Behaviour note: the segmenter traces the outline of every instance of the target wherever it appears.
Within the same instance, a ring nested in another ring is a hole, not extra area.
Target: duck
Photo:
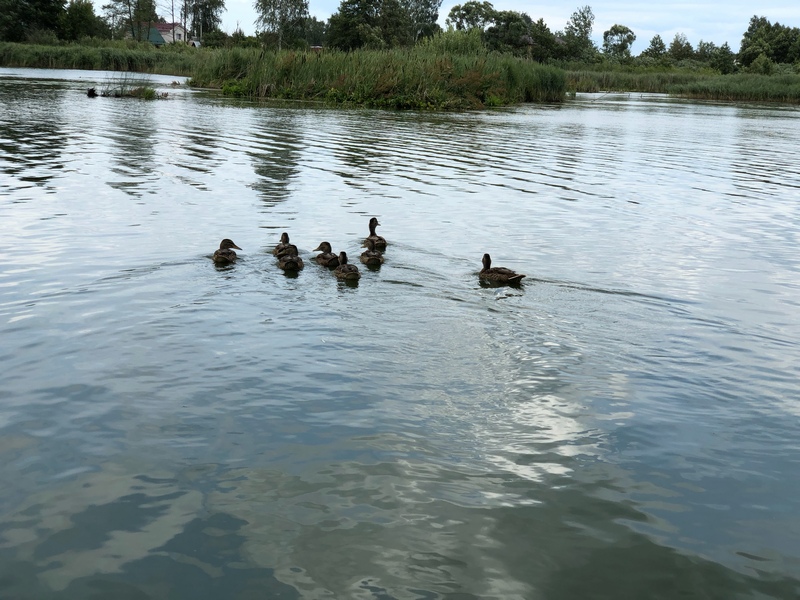
[[[334,271],[336,278],[351,281],[357,281],[361,275],[358,269],[358,267],[352,264],[348,264],[346,252],[342,251],[339,255],[339,264]]]
[[[491,258],[489,254],[485,253],[482,260],[483,264],[483,268],[479,274],[480,279],[493,282],[513,284],[518,284],[526,275],[517,273],[510,269],[503,267],[491,267]]]
[[[369,222],[369,228],[370,234],[367,239],[367,240],[372,239],[375,245],[375,249],[382,252],[386,250],[387,244],[385,238],[376,234],[375,228],[380,225],[376,217],[372,217]],[[365,241],[363,245],[366,245],[366,240]]]
[[[291,253],[298,254],[297,247],[289,242],[289,236],[287,232],[282,232],[279,245],[278,243],[273,250],[273,255],[279,257],[283,254],[287,253]]]
[[[384,261],[382,253],[375,249],[375,241],[371,238],[367,238],[364,243],[368,249],[359,256],[362,263],[370,267],[379,267]]]
[[[302,270],[304,266],[302,259],[298,255],[296,247],[290,244],[291,248],[286,248],[278,257],[278,267],[287,272],[294,272]]]
[[[313,250],[322,252],[314,258],[317,263],[328,268],[336,268],[339,264],[339,257],[332,252],[331,244],[326,241],[322,241],[319,246]]]
[[[225,238],[220,243],[219,249],[215,250],[213,257],[214,262],[219,263],[227,263],[235,261],[237,259],[237,255],[233,249],[243,250],[239,246],[234,243],[231,239]]]

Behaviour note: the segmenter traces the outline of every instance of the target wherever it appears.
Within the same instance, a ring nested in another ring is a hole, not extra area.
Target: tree
[[[772,63],[790,63],[800,58],[800,29],[785,27],[778,23],[772,24],[767,18],[754,16],[750,21],[748,29],[743,35],[739,55],[740,60],[744,66],[748,66],[763,53]]]
[[[327,31],[327,23],[312,16],[305,20],[304,27],[304,37],[309,46],[324,46],[326,41]]]
[[[587,5],[580,8],[572,14],[565,27],[563,34],[565,44],[566,58],[580,60],[591,60],[595,55],[597,50],[591,38],[592,29],[595,17],[590,6]]]
[[[626,26],[616,24],[603,33],[603,47],[604,53],[614,58],[623,60],[631,58],[630,47],[637,37],[632,30]]]
[[[188,29],[193,35],[202,40],[205,34],[209,32],[218,30],[222,19],[222,14],[225,9],[225,0],[185,0],[181,8],[181,14],[184,24],[189,23]]]
[[[111,0],[110,4],[102,7],[112,22],[112,32],[116,28],[122,36],[129,35],[136,40],[143,41],[148,40],[150,25],[158,20],[154,0]]]
[[[530,55],[532,59],[542,62],[555,57],[556,37],[550,30],[541,17],[537,22],[532,23],[530,30],[531,41],[530,50]]]
[[[84,37],[99,37],[106,34],[107,30],[102,20],[94,12],[94,6],[91,0],[70,0],[69,4],[64,12],[61,16],[61,38],[67,40],[76,41]]]
[[[446,24],[454,27],[458,30],[469,30],[475,28],[483,31],[495,21],[496,12],[492,4],[487,1],[480,2],[475,0],[471,0],[461,5],[456,5],[452,7],[446,20]]]
[[[656,34],[651,40],[647,49],[642,52],[640,56],[658,59],[664,56],[667,50],[665,44],[660,35]]]
[[[35,31],[49,31],[54,33],[59,30],[61,16],[65,9],[65,0],[0,0],[0,40],[13,41],[23,41],[27,36]]]
[[[405,7],[407,14],[412,36],[415,42],[422,37],[432,35],[440,29],[437,23],[439,10],[443,0],[405,0]]]
[[[328,41],[331,46],[345,50],[350,50],[362,47],[374,37],[373,29],[377,29],[380,10],[380,0],[342,0],[338,11],[331,16],[328,23]]]
[[[303,24],[309,15],[309,9],[308,0],[255,0],[255,8],[258,14],[256,24],[264,27],[265,31],[274,35],[276,39],[277,50],[281,50],[285,39],[290,39],[301,37]]]
[[[713,68],[719,71],[723,74],[728,74],[732,73],[736,70],[735,55],[730,48],[726,41],[722,46],[718,47],[711,59],[710,63]]]
[[[494,24],[486,29],[484,38],[486,44],[489,49],[501,52],[508,52],[516,54],[526,54],[533,40],[530,34],[532,19],[525,13],[514,11],[497,11],[494,17]]]
[[[691,44],[683,33],[676,33],[676,34],[671,43],[667,52],[672,59],[676,61],[685,60],[694,58],[694,50]]]
[[[695,51],[695,59],[701,62],[710,63],[713,57],[718,49],[713,42],[707,42],[700,40]]]

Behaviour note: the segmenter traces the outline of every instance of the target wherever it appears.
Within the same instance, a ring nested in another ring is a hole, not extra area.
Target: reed
[[[208,51],[193,49],[189,52],[167,48],[157,49],[149,45],[141,44],[134,46],[120,44],[115,46],[98,46],[76,45],[48,46],[0,42],[0,65],[7,67],[50,68],[129,71],[189,76]]]
[[[687,98],[707,100],[726,101],[777,102],[796,104],[800,103],[800,75],[794,74],[773,75],[743,74],[716,77],[701,81],[674,86],[669,90],[671,94]]]
[[[400,109],[462,110],[527,102],[558,102],[563,100],[566,88],[563,71],[507,55],[444,53],[435,48],[422,46],[414,49],[374,51],[362,50],[350,52],[326,51],[321,53],[289,51],[272,52],[234,48],[219,50],[195,70],[190,85],[222,88],[226,94],[259,99],[273,98],[322,101],[341,104]]]
[[[610,91],[651,93],[667,93],[676,86],[691,84],[707,80],[715,76],[710,72],[687,71],[614,71],[581,70],[566,72],[567,89],[571,92],[584,92],[588,93]]]

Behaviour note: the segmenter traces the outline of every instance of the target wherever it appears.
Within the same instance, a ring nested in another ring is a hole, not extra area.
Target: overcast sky
[[[497,0],[491,3],[497,10],[513,10],[527,13],[535,20],[542,18],[552,31],[561,30],[574,12],[580,7],[589,4],[595,16],[593,39],[601,46],[603,32],[615,24],[626,25],[638,36],[632,50],[636,55],[646,48],[654,35],[659,34],[668,46],[677,33],[684,33],[695,48],[700,40],[714,42],[717,46],[727,41],[733,51],[738,51],[743,33],[747,30],[750,18],[755,15],[766,17],[771,22],[800,28],[800,2],[796,0],[762,0],[763,4],[747,0],[728,0],[724,2],[687,1],[577,0],[574,5],[566,1],[539,4],[515,0]],[[256,14],[251,0],[226,0],[227,9],[223,16],[222,29],[231,34],[238,24],[246,34],[254,34]],[[340,4],[340,0],[309,0],[311,14],[322,20],[327,20]],[[462,2],[445,0],[441,6],[439,22],[442,26],[452,6]]]

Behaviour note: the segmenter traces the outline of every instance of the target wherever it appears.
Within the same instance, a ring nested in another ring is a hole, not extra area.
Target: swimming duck
[[[518,274],[512,270],[504,267],[491,267],[491,258],[489,254],[485,253],[482,260],[483,264],[483,269],[479,272],[479,277],[484,280],[502,283],[517,284],[521,282],[522,278],[527,276],[523,274]]]
[[[369,222],[369,228],[370,234],[367,239],[372,239],[375,244],[375,249],[382,252],[386,250],[387,243],[385,239],[381,236],[377,235],[375,231],[376,227],[380,225],[376,217],[372,217]],[[365,242],[363,245],[366,245],[366,239]]]
[[[280,239],[280,243],[276,245],[273,251],[273,255],[279,257],[283,254],[287,253],[291,253],[298,254],[297,247],[289,242],[289,236],[287,232],[283,232]]]
[[[371,238],[367,238],[364,243],[368,249],[360,255],[361,262],[366,265],[372,267],[379,267],[384,261],[383,254],[375,249],[375,241]]]
[[[283,270],[289,272],[289,271],[293,272],[302,270],[304,266],[302,259],[298,255],[296,247],[290,244],[291,248],[285,248],[278,257],[278,266]]]
[[[354,281],[358,280],[361,275],[356,265],[348,264],[346,252],[342,251],[339,255],[339,266],[336,267],[334,271],[335,276],[339,279]]]
[[[213,253],[213,260],[217,263],[225,263],[232,262],[237,259],[237,255],[233,249],[233,248],[241,250],[232,240],[227,238],[222,240],[218,249]]]
[[[337,255],[333,254],[331,245],[326,241],[322,241],[314,251],[320,251],[322,254],[317,255],[314,260],[321,265],[330,268],[336,268],[339,264],[339,259]]]

